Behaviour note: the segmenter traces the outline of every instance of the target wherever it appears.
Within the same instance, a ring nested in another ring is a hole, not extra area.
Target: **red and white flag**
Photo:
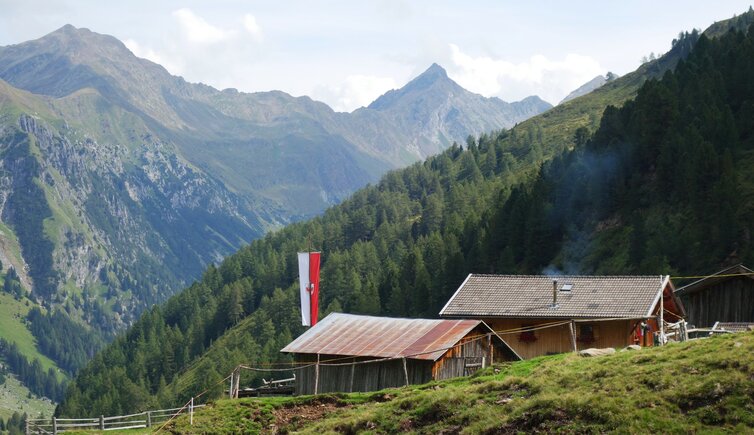
[[[320,252],[299,252],[298,255],[300,286],[302,326],[313,326],[317,323],[318,317],[319,274],[320,260]]]

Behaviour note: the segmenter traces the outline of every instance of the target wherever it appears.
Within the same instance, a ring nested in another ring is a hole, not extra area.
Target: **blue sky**
[[[88,0],[0,0],[0,46],[36,39],[66,24],[116,36],[137,55],[160,63],[171,72],[193,82],[201,82],[220,88],[232,87],[248,92],[278,89],[294,95],[308,95],[325,102],[337,110],[349,111],[367,104],[387,90],[401,86],[435,62],[446,68],[451,78],[473,92],[513,101],[535,94],[554,104],[593,76],[611,71],[623,75],[637,68],[643,55],[668,51],[672,39],[682,30],[703,29],[713,22],[745,12],[752,1],[638,1],[628,2],[588,1],[418,1],[396,0],[363,1],[349,0],[309,1],[143,1],[108,2]]]

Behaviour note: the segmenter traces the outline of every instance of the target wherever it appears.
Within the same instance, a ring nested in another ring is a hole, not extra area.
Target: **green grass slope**
[[[25,298],[19,301],[12,296],[6,293],[0,292],[0,337],[18,345],[19,351],[31,361],[38,358],[44,370],[57,367],[51,359],[39,352],[36,346],[36,340],[28,328],[26,321],[26,317],[28,313],[36,304]]]
[[[13,376],[8,376],[4,383],[0,384],[0,417],[7,421],[15,411],[21,414],[25,413],[32,418],[37,418],[41,415],[48,419],[53,413],[56,405],[48,399],[40,398],[30,393],[26,386]]]
[[[19,301],[9,294],[0,292],[0,338],[17,344],[20,352],[30,361],[38,358],[45,371],[52,367],[59,373],[59,379],[66,377],[57,368],[55,364],[51,359],[39,352],[36,346],[36,340],[30,332],[26,323],[26,317],[30,309],[37,305],[25,298]],[[26,413],[33,416],[37,416],[41,413],[47,416],[52,415],[55,405],[47,399],[40,398],[30,393],[28,389],[14,376],[7,375],[4,383],[0,383],[0,417],[7,419],[13,412]],[[1,354],[0,355],[0,364],[4,362]]]
[[[754,333],[742,333],[635,351],[620,352],[610,356],[585,358],[570,354],[551,356],[489,368],[472,377],[366,394],[308,396],[292,398],[221,400],[195,413],[193,426],[189,425],[188,417],[182,417],[166,426],[166,433],[249,433],[253,432],[286,433],[424,433],[605,432],[640,433],[753,432],[754,426]]]

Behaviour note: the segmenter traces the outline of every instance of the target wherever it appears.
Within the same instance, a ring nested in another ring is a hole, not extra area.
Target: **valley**
[[[4,418],[19,410],[50,415],[54,398],[58,417],[118,415],[177,406],[203,392],[208,407],[191,428],[182,416],[169,429],[180,434],[204,428],[357,432],[516,431],[612,431],[747,430],[752,425],[740,403],[747,387],[725,384],[723,377],[745,376],[747,363],[737,348],[749,346],[748,335],[731,335],[591,360],[561,355],[498,366],[469,378],[373,394],[214,402],[224,395],[225,376],[240,364],[278,368],[295,362],[280,350],[307,330],[299,323],[296,252],[308,249],[322,251],[320,312],[434,319],[469,273],[519,275],[652,275],[697,276],[737,264],[753,264],[754,187],[749,177],[754,157],[753,35],[754,11],[677,36],[670,50],[622,76],[596,77],[554,107],[535,96],[511,103],[465,91],[436,63],[405,85],[350,113],[336,112],[323,103],[277,91],[248,93],[189,83],[152,62],[135,57],[118,39],[68,25],[38,40],[0,48],[0,245],[4,276],[0,305],[0,334],[4,367],[21,356],[38,369],[25,383],[35,391],[24,390],[14,375],[5,379]],[[286,414],[285,408],[306,414],[309,405],[328,408],[311,421]],[[618,383],[618,377],[644,379],[662,370],[662,382]],[[261,371],[244,375],[244,384],[259,386],[268,375]],[[711,370],[691,373],[679,387],[667,380],[704,366]],[[660,396],[650,407],[637,406],[647,394]],[[716,352],[723,367],[704,356]]]

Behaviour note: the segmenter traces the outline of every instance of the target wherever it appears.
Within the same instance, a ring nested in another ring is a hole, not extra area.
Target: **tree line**
[[[25,428],[27,416],[26,412],[22,414],[15,412],[6,420],[0,417],[0,433],[11,435],[21,435],[25,434]]]
[[[58,377],[54,369],[50,368],[45,372],[40,361],[36,358],[31,362],[20,352],[16,343],[12,343],[0,338],[0,355],[6,363],[8,367],[31,392],[41,397],[46,397],[57,402],[63,399],[65,388],[64,383],[58,380]]]

